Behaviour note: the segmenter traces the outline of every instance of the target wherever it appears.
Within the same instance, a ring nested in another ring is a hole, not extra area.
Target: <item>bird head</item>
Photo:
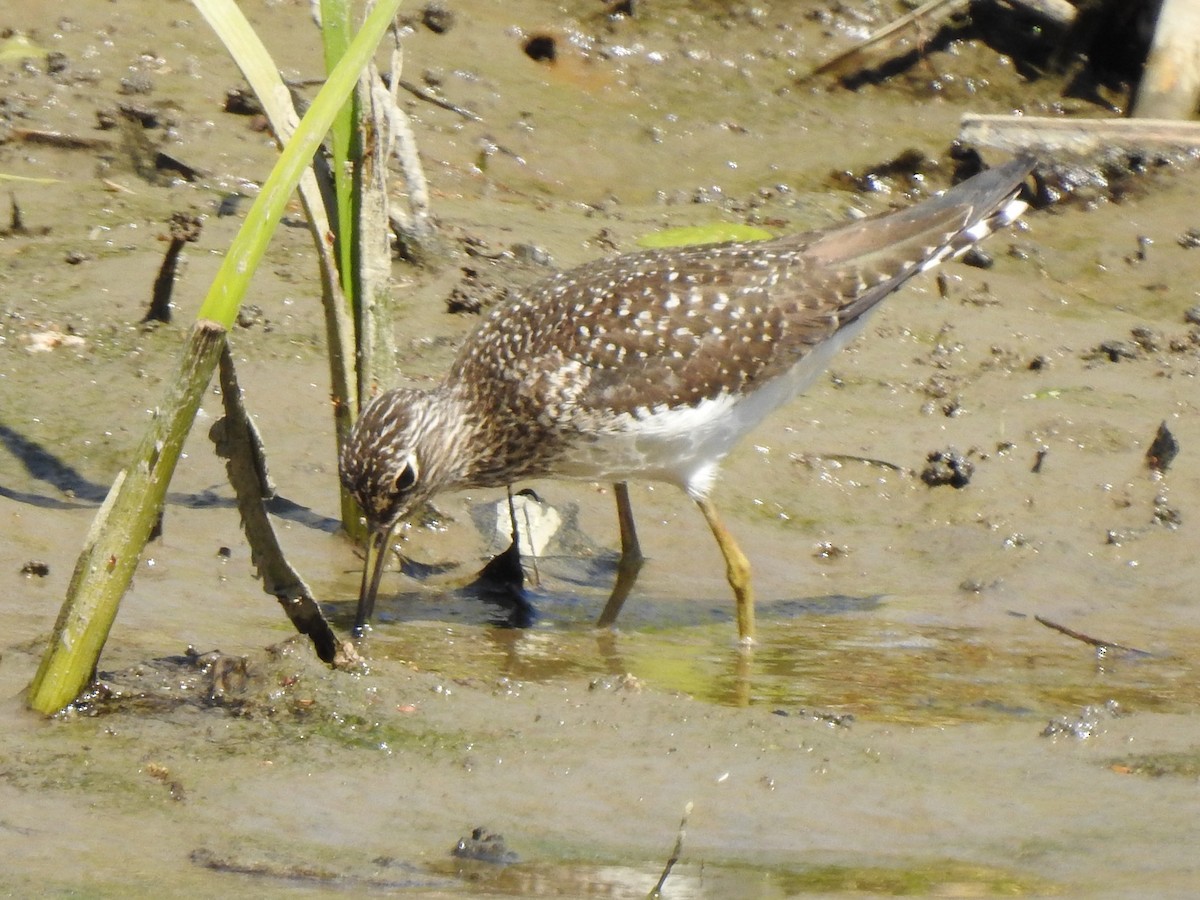
[[[380,394],[366,405],[342,450],[339,462],[341,483],[353,496],[364,514],[369,531],[367,553],[354,632],[359,637],[369,622],[387,556],[386,545],[393,530],[404,518],[446,483],[447,460],[454,454],[445,452],[428,452],[430,442],[439,432],[434,411],[439,407],[429,393],[407,389],[397,389]]]

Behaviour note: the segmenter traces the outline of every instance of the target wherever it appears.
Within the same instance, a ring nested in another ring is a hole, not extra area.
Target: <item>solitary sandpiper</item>
[[[616,583],[599,625],[613,624],[642,564],[625,481],[635,479],[669,482],[683,489],[700,508],[723,554],[742,641],[754,639],[754,606],[749,563],[709,499],[719,465],[741,438],[775,409],[810,385],[839,350],[862,331],[871,312],[907,279],[961,252],[1020,215],[1027,205],[1017,197],[1034,162],[1023,158],[980,174],[916,206],[824,230],[757,242],[734,242],[636,252],[592,262],[540,281],[494,311],[465,341],[445,378],[430,392],[399,388],[381,393],[366,406],[340,456],[341,479],[364,510],[370,534],[354,633],[360,636],[370,621],[393,530],[410,512],[438,492],[469,487],[500,487],[541,477],[613,482],[623,548]]]

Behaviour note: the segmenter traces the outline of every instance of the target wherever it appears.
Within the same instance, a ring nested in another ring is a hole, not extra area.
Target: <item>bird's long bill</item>
[[[387,550],[391,529],[376,530],[372,529],[368,537],[359,600],[352,635],[357,638],[362,637],[368,626],[372,617],[376,598],[381,580],[388,559]]]

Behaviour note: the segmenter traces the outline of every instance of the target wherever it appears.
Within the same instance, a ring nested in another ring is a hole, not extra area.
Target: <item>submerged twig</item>
[[[866,465],[885,469],[908,475],[914,474],[913,470],[886,460],[849,454],[833,453],[816,453],[814,454],[804,454],[803,458],[818,460],[824,462],[829,462],[841,464],[850,463],[860,463]]]
[[[102,151],[111,149],[113,145],[109,139],[85,137],[73,134],[49,130],[35,129],[23,129],[17,128],[11,132],[12,139],[27,143],[44,145],[66,150]]]
[[[1103,651],[1116,650],[1138,655],[1151,656],[1149,652],[1115,642],[1097,638],[1074,630],[1068,627],[1052,621],[1036,614],[1033,619],[1044,626]]]
[[[904,38],[911,32],[919,35],[933,32],[947,20],[973,5],[971,0],[930,0],[918,8],[872,33],[852,47],[816,67],[800,79],[801,84],[820,76],[844,76],[851,70],[864,71],[872,67],[871,53],[881,54],[889,46]],[[1014,7],[1054,28],[1066,29],[1075,22],[1077,11],[1068,0],[992,0],[997,4],[1007,7]]]
[[[398,87],[424,101],[456,114],[471,121],[482,122],[483,118],[470,110],[457,105],[410,82],[396,77],[395,81]]]
[[[656,900],[662,896],[662,889],[673,868],[681,857],[687,821],[693,809],[693,804],[690,800],[686,805],[679,827],[676,841],[671,854],[657,883],[648,896],[652,900]]]
[[[838,75],[854,67],[867,68],[866,57],[869,51],[897,38],[909,30],[927,26],[931,20],[936,22],[948,17],[969,5],[970,0],[931,0],[922,6],[873,33],[850,49],[821,64],[801,79],[801,83],[823,75]]]

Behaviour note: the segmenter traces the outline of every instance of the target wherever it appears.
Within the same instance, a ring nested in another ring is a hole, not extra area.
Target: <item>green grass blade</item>
[[[29,707],[50,715],[72,702],[92,677],[121,600],[127,590],[165,496],[187,434],[218,362],[226,331],[232,327],[238,308],[285,206],[334,117],[356,83],[395,14],[400,0],[380,0],[302,121],[241,227],[207,296],[181,356],[179,377],[171,384],[128,469],[119,474],[86,540],[51,638],[27,696]],[[196,0],[196,5],[211,22],[215,17],[242,18],[232,0]]]
[[[355,91],[340,109],[331,126],[330,142],[337,209],[334,231],[342,290],[353,309],[355,305],[354,224],[354,165],[358,156],[357,142],[359,107]],[[349,3],[345,0],[321,0],[321,18],[326,70],[331,71],[342,58],[349,44],[351,29]]]
[[[262,258],[274,229],[303,172],[310,164],[313,156],[371,57],[399,7],[400,0],[380,0],[368,16],[353,42],[312,103],[248,213],[245,221],[231,245],[198,315],[231,328],[254,272]],[[220,34],[219,22],[242,15],[232,0],[194,0],[197,7]]]

